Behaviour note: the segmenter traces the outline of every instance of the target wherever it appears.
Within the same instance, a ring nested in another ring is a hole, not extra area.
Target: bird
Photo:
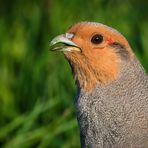
[[[62,51],[72,70],[72,73],[76,83],[77,89],[77,93],[75,102],[78,125],[80,132],[80,140],[82,148],[148,148],[148,77],[145,70],[133,51],[125,37],[120,32],[113,28],[98,22],[89,22],[85,21],[83,22],[79,22],[71,26],[64,34],[56,36],[50,43],[50,51]]]

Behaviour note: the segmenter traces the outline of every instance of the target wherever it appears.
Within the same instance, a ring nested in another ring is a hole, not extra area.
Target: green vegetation
[[[122,1],[118,0],[113,1],[109,0],[70,0],[41,0],[43,1],[35,0],[15,0],[11,1],[7,0],[3,1],[1,0],[0,3],[0,81],[0,147],[5,148],[32,148],[36,147],[41,148],[76,148],[80,147],[78,125],[77,127],[76,115],[74,105],[75,87],[70,68],[68,64],[64,59],[62,53],[53,53],[48,51],[49,46],[49,42],[53,37],[66,31],[67,28],[76,22],[84,20],[101,22],[115,28],[125,35],[134,50],[146,69],[148,70],[148,21],[147,17],[148,11],[148,4],[147,0],[126,0]]]

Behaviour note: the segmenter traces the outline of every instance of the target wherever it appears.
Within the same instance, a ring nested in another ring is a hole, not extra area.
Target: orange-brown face
[[[65,57],[67,58],[71,66],[73,71],[74,77],[78,83],[77,83],[80,88],[85,90],[88,91],[92,90],[96,85],[96,84],[100,84],[104,85],[109,83],[117,78],[120,70],[120,67],[122,60],[126,60],[127,57],[132,54],[132,52],[127,41],[126,40],[122,35],[115,30],[111,28],[101,24],[83,22],[81,23],[76,24],[69,29],[66,34],[65,34],[61,36],[69,40],[64,44],[66,45],[58,45],[58,49],[62,49],[64,52]],[[57,44],[57,40],[53,40],[56,42],[52,43],[53,44]],[[60,38],[60,39],[61,43],[65,40]]]

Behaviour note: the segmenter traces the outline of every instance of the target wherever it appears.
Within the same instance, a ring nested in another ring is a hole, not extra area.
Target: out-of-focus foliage
[[[107,0],[56,0],[12,0],[1,0],[0,3],[0,147],[7,148],[27,148],[31,147],[48,148],[75,148],[80,147],[78,125],[77,127],[76,115],[74,105],[75,88],[69,65],[64,59],[62,53],[53,53],[48,51],[49,46],[49,42],[53,37],[66,31],[66,29],[74,23],[80,21],[92,21],[101,22],[115,28],[125,35],[134,50],[146,69],[148,70],[148,28],[147,30],[148,20],[147,16],[148,12],[148,0],[113,0],[115,1]]]

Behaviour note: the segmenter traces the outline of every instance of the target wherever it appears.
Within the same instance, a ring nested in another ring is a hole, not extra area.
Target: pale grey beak
[[[54,38],[50,43],[50,50],[55,51],[81,51],[80,47],[73,42],[69,39],[63,34],[61,35],[60,35]]]

